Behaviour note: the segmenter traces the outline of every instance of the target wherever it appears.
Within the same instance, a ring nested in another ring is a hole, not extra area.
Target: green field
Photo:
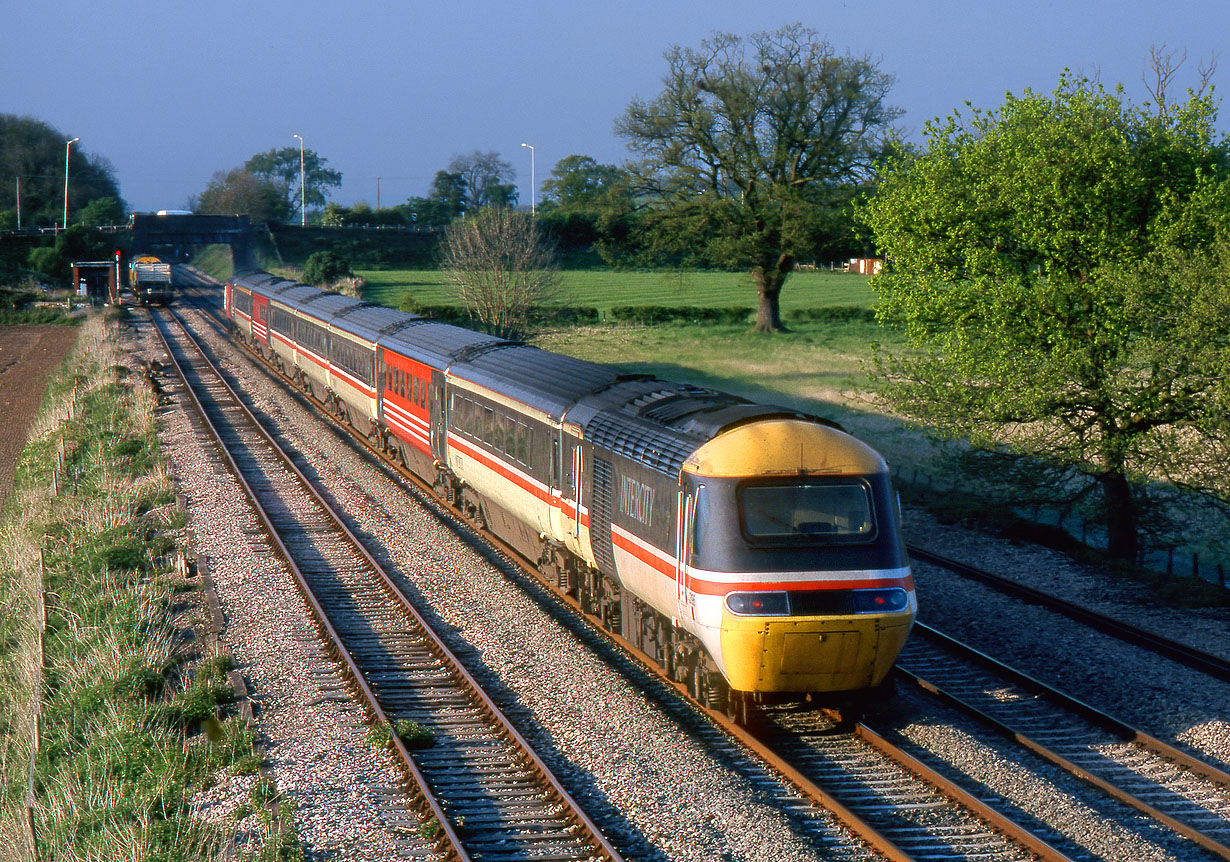
[[[756,308],[756,288],[748,273],[697,271],[681,272],[663,271],[569,270],[561,273],[561,302],[571,305],[597,308],[603,312],[620,305],[640,305]],[[791,274],[783,291],[781,302],[783,311],[840,306],[870,307],[874,298],[865,276],[813,271]],[[455,294],[440,270],[367,270],[357,273],[365,279],[364,298],[396,308],[407,294],[424,306],[456,304]]]
[[[917,464],[924,461],[935,470],[933,447],[876,408],[867,371],[872,342],[897,344],[897,337],[864,320],[835,322],[790,320],[791,311],[837,307],[872,308],[875,296],[864,276],[825,272],[793,273],[783,290],[781,303],[790,331],[776,335],[757,334],[747,326],[711,324],[599,325],[555,329],[539,334],[533,342],[543,348],[632,371],[712,387],[757,401],[779,403],[838,421],[881,450],[891,462]],[[562,272],[561,303],[598,308],[604,315],[614,306],[651,306],[755,307],[757,295],[751,277],[747,273],[591,270]],[[399,271],[363,271],[365,299],[396,307],[407,294],[423,306],[456,304],[455,297],[438,270],[403,270]]]

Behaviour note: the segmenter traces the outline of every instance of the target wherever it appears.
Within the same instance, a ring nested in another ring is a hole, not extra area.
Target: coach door
[[[447,438],[444,397],[443,375],[434,371],[430,373],[430,407],[429,411],[430,435],[430,444],[433,458],[442,464],[447,463]]]
[[[580,515],[581,503],[582,452],[579,440],[561,431],[560,438],[562,447],[561,456],[562,475],[561,488],[561,501],[564,511],[567,532],[574,539],[579,539],[581,519]]]
[[[675,570],[677,615],[681,619],[694,620],[694,607],[688,574],[688,561],[691,556],[693,536],[693,528],[696,508],[694,492],[681,487],[678,493],[678,505]]]

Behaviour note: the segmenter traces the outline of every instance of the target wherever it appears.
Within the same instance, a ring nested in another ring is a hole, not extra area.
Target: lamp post
[[[301,171],[301,226],[306,227],[306,207],[305,184],[304,155],[304,140],[300,135],[296,134],[292,136],[300,141]]]
[[[532,215],[536,215],[536,186],[535,163],[535,148],[527,143],[523,142],[521,146],[529,149],[531,153],[531,209]]]
[[[71,145],[81,139],[78,136],[66,142],[65,171],[64,198],[64,213],[63,228],[67,230],[68,208],[69,161],[69,156]]]

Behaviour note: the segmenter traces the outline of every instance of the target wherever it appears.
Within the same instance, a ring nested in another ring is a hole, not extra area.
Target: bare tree
[[[515,187],[513,183],[517,175],[511,164],[494,151],[484,152],[475,150],[465,155],[455,155],[449,163],[448,171],[461,176],[465,183],[468,199],[467,210],[472,211],[490,204],[511,204],[515,198]]]
[[[559,275],[553,246],[544,239],[533,216],[503,207],[487,207],[452,224],[447,230],[441,252],[442,266],[450,283],[456,288],[458,296],[471,315],[503,337],[517,337],[528,330],[532,309],[555,298],[558,291]]]
[[[1180,69],[1188,59],[1186,49],[1176,53],[1168,50],[1163,44],[1151,46],[1145,70],[1142,74],[1142,79],[1148,92],[1153,100],[1158,116],[1163,118],[1167,117],[1172,104],[1168,99],[1168,90],[1173,83]],[[1209,59],[1198,64],[1197,72],[1199,79],[1199,87],[1188,90],[1194,98],[1201,99],[1211,89],[1213,78],[1217,68],[1217,55],[1213,54]]]

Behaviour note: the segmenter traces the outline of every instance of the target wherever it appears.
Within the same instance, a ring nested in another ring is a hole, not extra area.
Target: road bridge
[[[253,268],[252,245],[253,230],[259,227],[262,231],[264,226],[253,226],[248,215],[226,216],[210,215],[134,213],[131,217],[129,228],[131,232],[133,253],[149,252],[156,253],[160,247],[170,246],[179,247],[194,245],[227,244],[231,246],[235,270]]]

